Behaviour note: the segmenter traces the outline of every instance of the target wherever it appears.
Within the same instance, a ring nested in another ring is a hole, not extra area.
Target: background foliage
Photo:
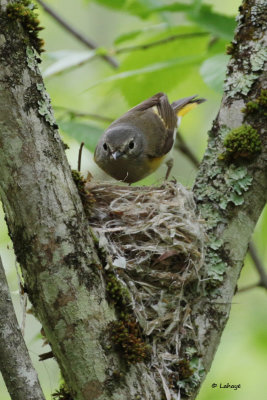
[[[92,153],[99,137],[112,119],[117,117],[139,102],[159,91],[166,91],[171,101],[194,94],[207,98],[207,102],[190,113],[182,122],[181,133],[193,153],[200,159],[206,147],[207,133],[219,107],[228,57],[225,52],[226,46],[232,38],[239,0],[190,0],[186,1],[142,0],[64,0],[46,1],[73,26],[98,43],[97,50],[88,49],[65,30],[40,8],[40,20],[45,29],[41,34],[47,44],[41,67],[63,139],[70,147],[67,153],[72,168],[77,168],[77,156],[80,141],[84,141],[87,148],[83,153],[82,172],[90,171],[96,179],[107,179],[92,161]],[[265,378],[267,346],[267,327],[266,294],[262,288],[255,289],[235,295],[230,318],[210,372],[198,398],[199,400],[220,399],[234,400],[263,399],[267,390],[267,382]],[[51,394],[58,386],[59,374],[56,364],[53,360],[38,363],[38,354],[50,350],[46,347],[41,349],[40,324],[29,314],[26,321],[26,340],[34,363],[38,371],[47,399],[51,398]],[[0,250],[20,322],[21,318],[14,254],[1,211]],[[176,151],[173,175],[186,186],[191,186],[197,170],[184,155]],[[267,214],[265,210],[258,224],[254,236],[262,260],[266,259]],[[258,277],[248,256],[239,283],[240,287],[257,281]],[[147,184],[160,182],[165,173],[164,167],[141,183]],[[211,388],[212,383],[228,384],[241,384],[241,390]],[[100,56],[107,54],[116,58],[120,67],[115,70]],[[0,400],[10,399],[4,387],[0,392]],[[0,382],[1,389],[4,384]]]

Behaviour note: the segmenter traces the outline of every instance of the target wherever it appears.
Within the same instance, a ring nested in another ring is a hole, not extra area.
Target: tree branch
[[[97,49],[98,45],[92,40],[91,40],[84,36],[84,35],[71,25],[63,18],[42,0],[36,0],[51,17],[55,19],[58,23],[70,33],[77,39],[91,49]],[[117,69],[119,66],[118,62],[112,57],[108,55],[100,55],[101,59],[102,58],[112,66],[112,67]]]
[[[45,399],[35,370],[34,369],[26,346],[20,329],[17,320],[10,295],[8,286],[2,261],[0,256],[0,351],[1,357],[0,368],[8,390],[12,400],[43,400]]]
[[[34,52],[27,44],[28,36],[20,24],[9,19],[5,6],[13,1],[0,0],[0,84],[1,88],[0,107],[0,193],[5,213],[10,236],[13,242],[16,255],[21,267],[26,289],[35,312],[43,327],[47,339],[73,397],[77,400],[88,400],[101,396],[102,400],[121,397],[126,398],[130,393],[135,397],[139,393],[143,394],[147,393],[156,400],[160,400],[160,393],[153,379],[153,374],[147,366],[141,363],[128,368],[122,365],[119,354],[114,348],[107,349],[105,337],[110,331],[110,323],[116,319],[114,305],[107,303],[105,285],[101,272],[102,264],[98,256],[78,192],[73,180],[62,142],[57,131],[49,99],[44,87]],[[108,381],[117,379],[108,366],[112,366],[112,371],[124,369],[124,384],[110,388]]]
[[[195,155],[185,141],[179,131],[177,131],[176,137],[175,148],[181,152],[194,166],[197,169],[199,166],[199,161]]]
[[[260,278],[259,283],[249,285],[243,288],[238,289],[238,292],[243,292],[251,289],[257,287],[263,287],[267,290],[267,274],[258,254],[257,249],[253,241],[250,241],[248,251],[252,259],[254,265],[259,274]],[[195,155],[192,152],[190,148],[185,141],[182,136],[178,130],[176,137],[175,148],[185,155],[190,162],[197,168],[199,167],[199,162]]]
[[[266,289],[267,289],[267,275],[264,267],[260,259],[256,248],[252,240],[249,244],[249,246],[248,250],[251,257],[254,265],[260,277],[259,281],[258,282],[244,287],[239,289],[238,293],[242,292],[247,291],[256,287],[262,287]]]
[[[190,39],[194,37],[198,37],[207,36],[211,34],[208,32],[195,32],[193,33],[177,34],[169,36],[165,38],[152,42],[133,46],[129,46],[116,49],[112,50],[114,54],[120,54],[128,52],[136,51],[141,50],[146,50],[150,48],[158,46],[163,45],[170,42],[181,39]]]
[[[97,120],[108,123],[112,123],[114,120],[115,119],[101,115],[92,113],[86,113],[70,109],[65,107],[59,106],[54,106],[54,109],[57,110],[61,110],[67,114],[71,117],[76,116],[74,117],[88,118],[92,119]]]
[[[232,57],[229,63],[224,94],[220,109],[209,136],[208,148],[201,164],[194,188],[194,192],[198,205],[199,210],[206,221],[209,241],[206,251],[205,267],[208,278],[206,282],[206,297],[201,300],[192,309],[192,313],[195,317],[195,323],[199,331],[198,339],[203,356],[202,360],[205,370],[201,380],[203,380],[210,367],[226,322],[229,316],[231,300],[235,292],[236,285],[243,263],[249,241],[257,221],[266,203],[267,195],[267,138],[264,122],[264,104],[261,106],[266,88],[266,57],[263,49],[266,45],[267,36],[265,28],[266,14],[266,6],[259,0],[245,0],[240,8],[239,22],[232,46]],[[237,145],[238,139],[242,149],[242,137],[246,137],[246,132],[252,132],[261,140],[261,153],[252,151],[248,157],[244,156],[235,148],[234,154],[225,147],[225,139],[233,139],[232,146]],[[254,112],[245,105],[250,101],[260,105]],[[238,132],[240,136],[233,136]]]
[[[259,280],[258,286],[265,287],[263,288],[267,289],[267,275],[264,267],[258,255],[257,250],[253,242],[250,242],[249,245],[249,251],[252,259],[254,263],[256,269],[260,277],[260,282]]]

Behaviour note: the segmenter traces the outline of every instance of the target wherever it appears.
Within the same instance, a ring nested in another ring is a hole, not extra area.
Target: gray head
[[[101,167],[105,164],[116,163],[114,164],[119,164],[119,160],[124,160],[135,159],[139,157],[144,151],[144,141],[143,136],[139,129],[133,126],[121,123],[113,126],[111,125],[100,139],[97,145],[95,152],[95,160],[97,164]]]

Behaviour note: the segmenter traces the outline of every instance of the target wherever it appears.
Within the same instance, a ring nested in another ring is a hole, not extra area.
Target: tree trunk
[[[49,101],[38,68],[37,57],[20,22],[11,21],[6,12],[6,5],[13,1],[0,0],[0,113],[0,191],[10,235],[12,239],[17,258],[22,268],[25,285],[36,314],[42,325],[72,396],[77,400],[142,398],[154,400],[162,398],[162,389],[150,365],[144,363],[126,364],[114,348],[108,349],[105,342],[110,325],[117,317],[113,304],[106,299],[105,278],[104,268],[106,260],[91,236],[86,216],[69,168],[62,143],[57,131]],[[263,131],[264,83],[264,61],[263,44],[266,39],[263,30],[266,8],[261,0],[244,1],[232,50],[233,55],[229,65],[223,101],[217,118],[210,134],[209,145],[201,165],[194,189],[198,207],[206,221],[208,237],[205,264],[201,277],[205,285],[205,292],[196,290],[195,301],[187,308],[196,338],[190,349],[197,364],[194,374],[184,378],[185,391],[178,381],[176,389],[191,399],[195,397],[212,361],[229,313],[231,301],[252,231],[266,202],[267,190],[266,169],[266,135]],[[254,108],[248,106],[245,113],[241,111],[249,100],[255,102]],[[243,144],[248,138],[254,145],[244,150]],[[240,132],[228,135],[231,130],[241,126]],[[168,400],[168,389],[163,388]]]
[[[0,352],[1,356],[0,369],[6,383],[10,395],[13,400],[45,400],[36,372],[34,369],[18,323],[11,299],[4,269],[1,258],[0,259]]]
[[[210,280],[206,287],[207,295],[192,309],[198,331],[198,337],[206,373],[209,370],[230,312],[232,298],[237,288],[237,282],[254,228],[267,200],[267,146],[266,123],[267,76],[266,71],[266,41],[267,3],[260,0],[245,0],[241,6],[234,40],[227,50],[232,56],[229,64],[221,106],[209,135],[208,147],[205,154],[193,189],[199,210],[206,221],[208,238],[205,262],[206,273]],[[259,137],[261,143],[257,149],[252,149]]]
[[[95,398],[110,399],[111,395],[107,383],[110,378],[110,364],[117,370],[121,369],[119,356],[115,353],[106,356],[102,337],[110,322],[115,319],[114,307],[108,304],[105,298],[105,287],[100,273],[101,263],[97,255],[88,227],[88,222],[64,152],[64,147],[58,133],[48,95],[45,90],[38,66],[38,55],[30,45],[28,33],[23,30],[21,23],[11,19],[6,11],[6,6],[15,2],[0,0],[0,9],[0,140],[0,192],[10,236],[13,242],[16,255],[22,269],[26,290],[33,305],[36,317],[40,320],[64,378],[74,398],[78,400],[90,400]],[[153,379],[149,377],[149,369],[143,364],[132,367],[126,378],[125,386],[113,392],[114,398],[126,398],[129,392],[134,396],[138,393],[148,393],[156,399],[160,397]]]

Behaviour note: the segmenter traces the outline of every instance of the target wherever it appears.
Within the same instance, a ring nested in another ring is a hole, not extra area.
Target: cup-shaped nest
[[[142,330],[143,335],[152,347],[152,364],[159,372],[160,379],[164,381],[164,385],[170,386],[170,373],[176,382],[182,379],[179,365],[184,365],[184,360],[189,363],[191,357],[186,355],[186,348],[190,346],[193,355],[192,345],[196,336],[190,320],[190,304],[195,301],[199,293],[203,260],[203,245],[205,236],[202,222],[197,214],[192,192],[175,182],[166,182],[158,187],[132,187],[120,186],[108,183],[100,184],[89,182],[86,187],[95,200],[89,220],[90,225],[99,239],[99,246],[106,252],[106,270],[111,270],[130,295],[132,311]]]

